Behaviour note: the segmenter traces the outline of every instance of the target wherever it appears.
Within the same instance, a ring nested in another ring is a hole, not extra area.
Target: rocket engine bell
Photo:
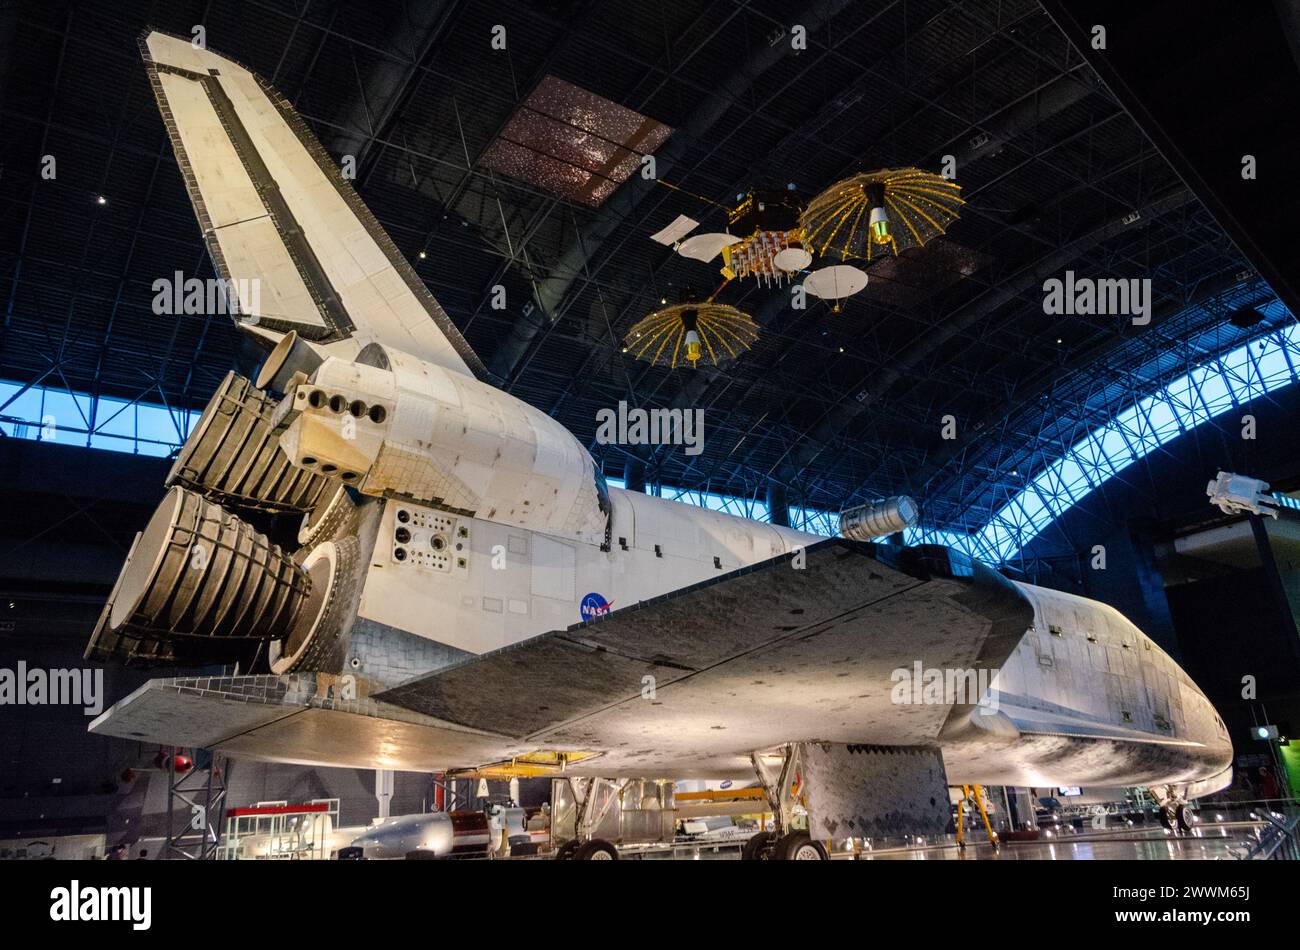
[[[839,527],[841,536],[852,540],[867,541],[899,532],[916,524],[919,516],[919,510],[914,500],[908,496],[897,496],[847,509],[840,514]]]
[[[337,567],[356,559],[350,548],[327,543],[320,546],[301,564],[245,521],[193,491],[177,486],[172,488],[131,549],[86,650],[86,657],[152,663],[201,663],[241,661],[269,641],[286,640],[293,662],[309,651],[320,654],[331,640],[322,632],[327,626],[331,635],[351,578]]]

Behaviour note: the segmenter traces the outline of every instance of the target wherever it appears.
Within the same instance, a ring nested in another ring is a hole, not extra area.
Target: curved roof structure
[[[113,3],[29,5],[0,17],[7,161],[0,179],[0,431],[33,433],[52,414],[61,440],[165,453],[231,365],[252,358],[225,319],[154,313],[157,279],[213,274],[140,61],[135,39],[147,25],[188,37],[201,16],[205,43],[254,69],[292,102],[484,363],[505,387],[577,432],[610,477],[643,470],[650,482],[703,496],[765,502],[770,489],[798,510],[831,511],[868,499],[909,492],[923,503],[924,536],[953,540],[992,560],[1006,560],[1088,490],[1202,419],[1294,381],[1295,322],[1180,172],[1035,0],[730,2],[516,4],[506,13],[489,0],[424,0],[398,5],[208,4],[204,11],[128,0]],[[685,288],[718,283],[712,269],[649,239],[682,214],[722,231],[726,216],[692,194],[722,203],[751,187],[793,184],[806,196],[862,168],[953,166],[967,204],[942,240],[871,264],[869,285],[835,312],[829,303],[737,281],[719,299],[755,316],[760,340],[731,366],[671,369],[643,364],[621,350],[628,327]],[[620,402],[704,409],[704,452],[597,444],[597,412]],[[1090,280],[1150,280],[1149,323],[1135,324],[1128,313],[1059,313],[1044,305],[1044,283],[1071,273]],[[635,173],[648,150],[667,189]]]

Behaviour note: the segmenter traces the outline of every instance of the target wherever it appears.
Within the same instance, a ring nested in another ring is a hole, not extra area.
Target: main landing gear
[[[775,829],[758,832],[747,841],[742,852],[742,860],[829,860],[828,850],[821,842],[812,840],[808,832],[793,829],[792,824],[796,811],[806,809],[799,745],[790,745],[783,748],[783,756],[779,772],[756,753],[750,756],[757,776],[767,797],[769,806],[774,817]]]

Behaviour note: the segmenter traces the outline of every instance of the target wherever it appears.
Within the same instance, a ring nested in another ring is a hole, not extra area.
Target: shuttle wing
[[[147,33],[140,42],[152,86],[216,270],[239,294],[240,327],[271,343],[289,331],[334,355],[349,357],[376,340],[452,370],[487,378],[481,362],[318,141],[285,99],[244,66],[179,38],[155,31]]]
[[[802,569],[788,555],[611,614],[605,619],[552,633],[445,668],[359,701],[338,701],[327,678],[309,676],[156,680],[116,705],[91,726],[93,732],[155,741],[215,747],[231,754],[279,761],[432,771],[487,762],[542,749],[601,753],[570,767],[571,772],[607,776],[751,776],[750,752],[800,740],[898,745],[934,742],[952,706],[892,701],[895,669],[998,667],[1032,620],[1032,609],[1016,588],[993,571],[943,547],[900,549],[834,539],[807,548]]]
[[[151,680],[90,723],[89,732],[140,741],[218,750],[232,756],[295,764],[422,771],[446,770],[450,763],[478,763],[507,758],[527,751],[503,738],[435,720],[364,698],[346,696],[332,677],[310,674],[292,674],[283,676],[255,675],[212,677],[181,677]]]
[[[909,745],[934,742],[951,710],[951,705],[894,702],[895,670],[914,675],[917,662],[925,668],[997,669],[1033,620],[1030,606],[1014,586],[989,569],[943,547],[899,549],[834,539],[808,548],[802,569],[786,556],[610,614],[607,618],[507,647],[389,689],[375,698],[437,719],[496,734],[539,748],[604,751],[595,767],[601,774],[674,775],[748,773],[748,752],[798,740]]]

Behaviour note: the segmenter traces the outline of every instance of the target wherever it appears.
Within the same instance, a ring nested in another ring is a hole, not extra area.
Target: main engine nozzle
[[[85,653],[88,658],[190,663],[231,662],[247,656],[260,642],[290,638],[300,626],[313,624],[322,604],[322,591],[313,596],[313,575],[248,523],[189,489],[173,487],[134,544]]]

